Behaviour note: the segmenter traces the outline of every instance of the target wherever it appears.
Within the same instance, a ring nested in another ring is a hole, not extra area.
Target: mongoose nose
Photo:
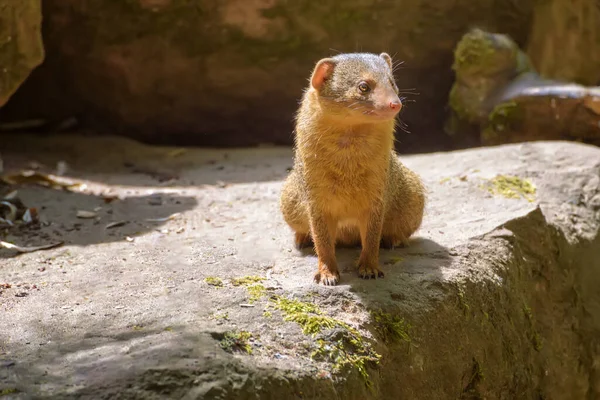
[[[399,101],[391,101],[389,105],[391,110],[398,111],[402,108],[402,103]]]

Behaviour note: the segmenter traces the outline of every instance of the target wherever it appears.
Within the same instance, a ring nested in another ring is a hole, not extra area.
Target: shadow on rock
[[[364,301],[367,308],[387,306],[401,306],[403,301],[407,300],[418,289],[418,285],[426,287],[437,285],[443,279],[443,269],[451,263],[451,256],[447,248],[430,239],[422,237],[413,237],[407,247],[391,249],[380,248],[380,267],[385,274],[385,278],[371,279],[363,279],[358,276],[356,263],[360,255],[361,250],[360,246],[352,247],[337,247],[336,254],[341,274],[340,285],[350,285],[352,291],[356,292]],[[311,256],[316,258],[316,253],[312,247],[305,247],[298,253],[303,257]],[[315,272],[317,266],[315,261]]]
[[[206,185],[223,187],[229,184],[274,181],[282,180],[292,166],[292,149],[287,147],[237,148],[222,149],[198,148],[183,148],[151,146],[129,139],[114,136],[88,137],[81,135],[55,135],[48,137],[22,134],[17,136],[4,135],[0,150],[5,172],[16,172],[29,169],[33,163],[42,172],[55,173],[58,164],[62,163],[67,166],[66,175],[71,178],[110,185],[122,185],[142,187],[197,187]]]
[[[36,208],[40,222],[4,228],[0,236],[1,240],[24,248],[50,245],[56,243],[67,245],[86,246],[96,244],[123,241],[133,241],[136,237],[155,230],[160,230],[165,223],[172,221],[169,230],[183,229],[184,222],[178,221],[179,213],[193,209],[197,204],[197,200],[193,197],[161,192],[148,195],[130,195],[107,203],[103,196],[56,190],[38,187],[19,187],[18,192],[19,199],[29,207]],[[14,257],[19,252],[12,249],[0,249],[0,258]]]

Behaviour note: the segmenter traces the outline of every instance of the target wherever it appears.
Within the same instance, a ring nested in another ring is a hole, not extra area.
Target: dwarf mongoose
[[[285,220],[295,233],[296,248],[314,245],[318,258],[318,270],[314,277],[315,281],[328,285],[336,285],[340,278],[335,252],[335,245],[362,246],[358,264],[359,275],[364,278],[376,278],[384,275],[379,266],[379,248],[406,245],[410,236],[421,226],[425,202],[424,187],[419,176],[407,168],[398,160],[394,147],[395,118],[402,107],[394,77],[392,59],[388,54],[350,53],[322,59],[316,64],[296,116],[294,166],[283,186],[280,205]]]

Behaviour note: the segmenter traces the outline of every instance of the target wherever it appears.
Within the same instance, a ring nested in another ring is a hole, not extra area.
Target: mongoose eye
[[[371,89],[369,85],[365,82],[361,82],[358,86],[358,88],[362,93],[366,93],[370,91]]]

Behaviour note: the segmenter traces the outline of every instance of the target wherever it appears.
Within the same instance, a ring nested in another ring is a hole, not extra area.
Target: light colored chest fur
[[[305,170],[305,178],[310,199],[323,209],[341,218],[354,218],[371,207],[373,203],[384,198],[385,188],[391,151],[391,144],[387,138],[381,136],[381,132],[373,132],[367,130],[356,132],[351,131],[338,134],[324,135],[305,145],[303,158]]]

